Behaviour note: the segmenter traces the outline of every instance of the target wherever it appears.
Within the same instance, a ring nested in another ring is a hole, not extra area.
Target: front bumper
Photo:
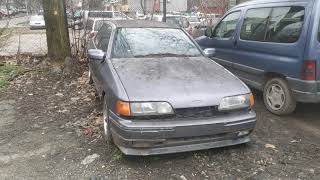
[[[256,122],[256,115],[254,111],[246,112],[244,113],[232,114],[218,117],[203,119],[193,119],[183,120],[171,119],[158,121],[152,120],[139,121],[123,119],[110,112],[110,126],[112,135],[114,142],[125,155],[149,155],[164,154],[200,150],[235,145],[249,142],[250,140],[249,135],[254,129]]]
[[[293,95],[298,102],[313,103],[320,103],[320,81],[306,81],[293,78],[287,78],[289,84],[292,90]]]
[[[33,29],[31,30],[36,29],[46,29],[46,26],[44,25],[30,25],[30,29]]]

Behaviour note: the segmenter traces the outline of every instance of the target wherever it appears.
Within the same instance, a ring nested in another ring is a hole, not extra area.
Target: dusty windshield
[[[154,28],[122,28],[118,30],[113,51],[113,58],[124,58],[147,57],[180,57],[200,56],[202,55],[198,48],[182,30],[178,29]]]

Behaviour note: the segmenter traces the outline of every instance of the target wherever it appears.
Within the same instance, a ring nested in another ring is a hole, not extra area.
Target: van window
[[[318,40],[320,43],[320,22],[319,22],[318,35]],[[320,20],[319,19],[319,21],[320,21]]]
[[[214,31],[213,34],[214,37],[224,38],[228,38],[232,37],[236,29],[237,24],[240,17],[241,13],[240,11],[236,12],[231,13],[224,18],[217,26]]]
[[[269,17],[272,10],[272,8],[262,8],[258,9],[252,9],[248,10],[243,24],[241,29],[241,33],[240,35],[241,39],[245,40],[258,41],[264,41],[265,37],[266,29]]]
[[[299,38],[302,30],[304,19],[304,7],[292,6],[294,7],[277,7],[273,9],[267,30],[266,37],[265,41],[269,42],[286,43],[292,43],[296,42]]]
[[[305,12],[303,7],[295,6],[290,7],[284,7],[266,8],[254,9],[248,10],[243,24],[241,30],[240,38],[244,40],[259,41],[268,42],[287,43],[291,43],[296,42],[299,38],[302,30],[304,19]]]

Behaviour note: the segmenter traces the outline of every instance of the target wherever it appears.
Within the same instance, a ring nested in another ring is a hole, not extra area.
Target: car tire
[[[264,87],[263,95],[264,103],[267,109],[272,113],[278,115],[288,115],[292,113],[295,110],[296,106],[296,102],[293,96],[290,88],[286,80],[285,80],[281,78],[273,78],[269,80],[268,80]]]
[[[103,135],[104,141],[108,144],[113,144],[113,140],[110,128],[109,111],[106,95],[103,98],[102,108],[103,118],[103,123],[101,127],[101,131]]]
[[[88,75],[88,79],[89,79],[88,83],[91,84],[93,84],[92,73],[89,67]]]

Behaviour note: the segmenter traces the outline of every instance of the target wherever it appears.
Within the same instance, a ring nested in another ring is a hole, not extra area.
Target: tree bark
[[[43,0],[44,18],[45,18],[46,28],[47,41],[48,51],[48,57],[53,60],[56,61],[64,61],[65,58],[71,56],[70,43],[69,34],[67,24],[65,5],[65,1],[63,0]]]

